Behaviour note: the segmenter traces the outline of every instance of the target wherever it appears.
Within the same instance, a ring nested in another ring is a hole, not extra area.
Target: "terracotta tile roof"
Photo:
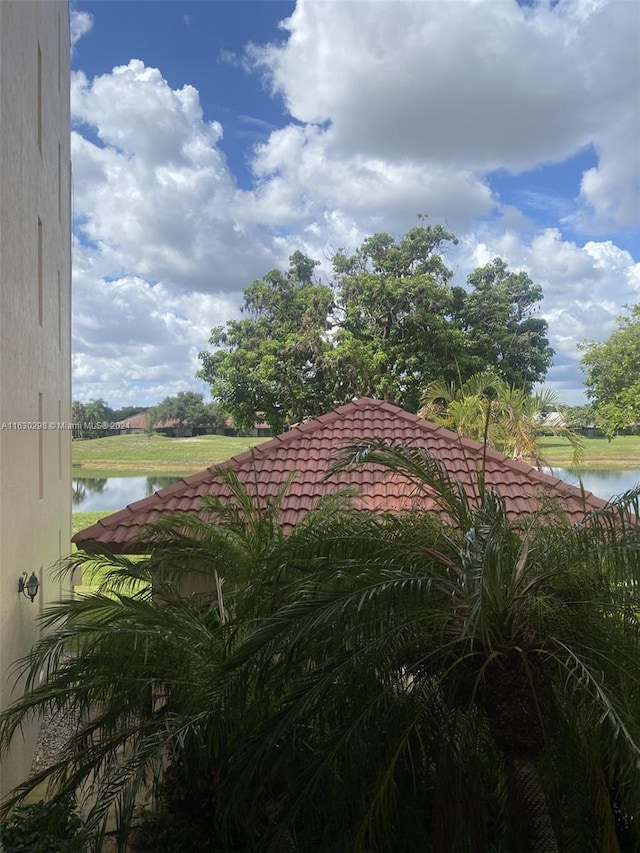
[[[283,503],[283,526],[288,532],[320,497],[346,485],[356,486],[360,493],[359,505],[376,510],[397,510],[413,506],[415,487],[404,478],[378,466],[368,466],[334,476],[326,482],[321,481],[327,469],[341,448],[361,441],[375,439],[424,447],[442,461],[451,475],[471,489],[482,460],[482,446],[386,402],[363,398],[295,428],[227,461],[224,465],[230,466],[253,493],[263,497],[275,494],[291,471],[298,472]],[[200,512],[202,496],[208,494],[224,495],[226,490],[214,469],[207,469],[141,500],[79,532],[72,539],[80,547],[105,549],[115,553],[131,552],[130,544],[147,524],[166,514],[178,511]],[[489,449],[486,454],[486,483],[505,498],[511,516],[531,513],[538,507],[540,496],[559,496],[570,519],[576,522],[589,510],[604,506],[606,502],[587,492],[584,497],[579,489]]]
[[[115,427],[118,429],[145,429],[147,425],[147,412],[141,412],[132,415],[117,422]]]
[[[146,429],[148,422],[148,415],[145,411],[132,415],[115,423],[115,429]],[[175,419],[168,419],[166,422],[158,421],[154,423],[154,429],[165,427],[173,427],[180,423]]]

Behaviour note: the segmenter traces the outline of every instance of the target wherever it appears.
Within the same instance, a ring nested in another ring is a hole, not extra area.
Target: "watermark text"
[[[28,421],[3,421],[0,428],[4,431],[8,430],[15,431],[61,431],[68,430],[77,432],[92,431],[115,430],[126,430],[129,424],[121,422],[77,422],[79,423],[48,421],[50,422]]]

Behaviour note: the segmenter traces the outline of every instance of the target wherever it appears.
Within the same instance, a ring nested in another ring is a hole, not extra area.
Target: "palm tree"
[[[22,784],[5,809],[43,781],[51,782],[54,801],[79,791],[88,798],[83,835],[99,851],[109,813],[116,815],[118,848],[123,850],[135,821],[135,804],[146,792],[170,793],[168,808],[180,806],[203,836],[187,839],[191,850],[285,851],[370,853],[428,851],[617,852],[623,830],[637,844],[640,822],[640,633],[637,614],[640,579],[640,533],[629,510],[639,508],[636,494],[574,526],[564,521],[561,508],[546,505],[534,519],[510,521],[499,497],[481,488],[470,497],[427,452],[372,443],[347,451],[336,467],[377,463],[409,476],[442,511],[377,516],[347,508],[341,496],[320,508],[284,538],[277,518],[281,494],[259,505],[229,472],[230,502],[212,501],[213,523],[183,516],[152,528],[149,556],[141,560],[84,555],[83,562],[107,572],[101,592],[53,607],[44,619],[49,632],[22,665],[29,681],[26,696],[0,718],[0,744],[6,745],[26,717],[50,710],[80,712],[83,722],[57,764]]]
[[[82,721],[54,764],[26,779],[2,805],[5,814],[45,784],[54,807],[79,794],[83,801],[84,823],[79,839],[101,851],[109,819],[116,817],[118,849],[126,849],[138,805],[169,796],[169,806],[188,811],[195,799],[212,810],[216,794],[215,777],[228,756],[232,739],[252,725],[250,700],[243,709],[239,692],[220,675],[221,665],[243,637],[246,624],[268,610],[270,591],[261,567],[284,539],[279,520],[280,503],[293,478],[289,478],[275,496],[258,502],[232,471],[223,468],[219,471],[231,495],[226,501],[209,497],[205,502],[215,521],[208,523],[185,513],[151,526],[145,532],[146,556],[130,558],[105,554],[75,553],[63,563],[62,572],[80,567],[91,576],[103,578],[98,591],[53,605],[43,615],[44,636],[27,657],[16,663],[16,673],[26,678],[25,696],[0,716],[0,750],[5,750],[26,719],[53,714]],[[322,502],[309,515],[309,525],[323,517],[329,518],[350,500],[348,489]],[[190,851],[198,850],[193,837],[184,841]],[[234,833],[243,844],[241,822]],[[279,600],[274,586],[273,601]]]
[[[573,448],[574,464],[578,463],[584,451],[584,442],[580,436],[562,424],[550,421],[545,416],[546,412],[563,409],[555,392],[545,390],[532,395],[523,390],[510,386],[494,371],[490,370],[475,374],[459,386],[440,381],[431,382],[423,392],[420,414],[469,438],[486,443],[491,447],[515,459],[540,467],[545,464],[539,443],[542,434],[550,434],[567,439]]]
[[[235,754],[227,789],[227,801],[251,788],[258,800],[265,771],[279,767],[287,783],[274,815],[274,846],[285,830],[305,850],[393,851],[492,850],[543,853],[558,851],[618,851],[623,831],[640,843],[640,626],[638,622],[640,571],[640,534],[629,508],[638,508],[637,493],[574,526],[565,521],[560,507],[545,507],[535,519],[510,522],[500,497],[482,490],[471,500],[432,457],[422,450],[371,444],[350,451],[338,465],[378,463],[411,476],[449,518],[443,522],[426,513],[342,521],[319,537],[300,536],[286,543],[287,564],[305,568],[300,582],[274,614],[259,624],[225,665],[242,671],[246,684],[265,683],[279,697],[252,736]],[[291,757],[303,742],[307,751],[304,767],[297,767]]]
[[[494,371],[484,371],[475,374],[458,386],[453,382],[448,383],[440,380],[435,380],[428,384],[421,398],[422,405],[419,414],[461,434],[465,437],[482,442],[487,434],[487,440],[492,447],[499,439],[495,436],[496,424],[495,419],[487,416],[487,411],[491,409],[490,402],[496,399],[505,386],[504,380]]]

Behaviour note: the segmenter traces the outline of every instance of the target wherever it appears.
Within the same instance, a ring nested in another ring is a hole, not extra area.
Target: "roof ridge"
[[[178,511],[201,512],[202,495],[219,493],[224,483],[220,471],[235,470],[243,482],[249,477],[260,495],[274,494],[290,471],[298,470],[301,475],[283,504],[283,525],[290,530],[303,513],[331,487],[325,477],[330,458],[343,447],[378,438],[394,446],[401,444],[424,448],[441,461],[452,476],[466,487],[478,481],[479,471],[485,466],[490,486],[505,497],[513,513],[529,513],[543,494],[560,496],[572,520],[579,520],[585,512],[605,506],[607,502],[528,465],[403,409],[388,401],[365,397],[349,401],[223,461],[215,464],[101,519],[73,537],[80,547],[105,545],[123,553],[150,520]],[[389,483],[383,484],[374,472],[362,472],[353,475],[362,497],[363,505],[375,509],[387,507],[403,508],[408,494],[405,488]]]
[[[324,428],[330,423],[341,418],[349,409],[371,407],[378,408],[386,404],[399,414],[412,416],[393,404],[387,404],[383,401],[364,397],[341,405],[315,418],[307,420],[293,426],[288,430],[273,437],[265,442],[233,456],[218,465],[229,467],[239,462],[244,462],[253,455],[262,456],[269,452],[273,446],[285,446],[293,441],[302,434],[311,433]],[[215,467],[220,467],[217,465],[208,467],[210,471]]]

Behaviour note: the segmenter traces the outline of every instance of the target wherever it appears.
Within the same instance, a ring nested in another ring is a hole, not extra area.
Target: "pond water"
[[[148,476],[130,476],[103,478],[74,478],[72,482],[72,500],[74,512],[89,512],[109,510],[117,511],[136,501],[151,495],[156,491],[179,481],[182,478],[157,475]]]
[[[171,477],[159,475],[104,478],[73,478],[73,508],[75,512],[86,512],[110,510],[117,511],[136,501],[153,494],[153,492],[179,481],[181,477]],[[640,469],[618,470],[597,470],[591,469],[582,473],[581,478],[585,489],[606,500],[616,495],[621,494],[640,483]],[[578,476],[573,472],[559,468],[554,468],[547,471],[575,486],[579,486]]]
[[[620,495],[640,484],[640,469],[614,470],[607,470],[591,469],[583,471],[579,475],[574,472],[560,468],[552,468],[545,471],[579,488],[581,481],[586,491],[590,491],[597,496],[607,500],[615,496]]]

